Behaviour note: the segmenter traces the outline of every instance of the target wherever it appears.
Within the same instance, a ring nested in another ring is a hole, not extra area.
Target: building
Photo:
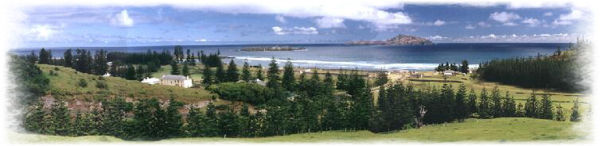
[[[193,86],[192,79],[187,76],[175,75],[163,75],[160,80],[160,84],[162,85],[177,86],[181,87],[188,88]]]
[[[451,70],[447,70],[443,72],[443,75],[446,76],[452,76],[456,74],[456,71]]]
[[[152,85],[160,83],[160,79],[156,78],[151,78],[147,77],[145,78],[140,82]]]

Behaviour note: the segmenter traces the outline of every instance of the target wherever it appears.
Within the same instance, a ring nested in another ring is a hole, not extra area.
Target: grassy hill
[[[573,128],[576,123],[537,119],[525,118],[499,118],[495,119],[468,119],[462,123],[452,123],[426,126],[419,129],[412,129],[386,133],[376,134],[366,131],[345,132],[343,131],[331,131],[280,136],[256,138],[177,138],[158,141],[161,143],[224,142],[327,142],[367,142],[371,141],[384,142],[399,142],[403,141],[422,142],[463,142],[467,141],[472,142],[512,142],[535,141],[548,141],[581,140],[585,134],[584,132],[574,131]],[[119,142],[122,140],[107,136],[94,136],[74,137],[50,136],[31,134],[11,134],[12,139],[24,142]]]
[[[81,99],[90,99],[111,97],[149,98],[154,97],[162,99],[167,99],[173,97],[180,101],[188,102],[192,102],[208,100],[212,96],[218,96],[200,88],[184,88],[172,86],[156,85],[152,85],[144,84],[138,81],[132,80],[127,80],[117,77],[108,77],[103,80],[99,80],[99,76],[78,72],[73,69],[59,66],[48,65],[42,64],[38,64],[41,70],[49,77],[51,89],[50,93],[54,98],[70,99],[74,98]],[[109,88],[99,88],[95,86],[99,82],[105,82]],[[82,87],[78,84],[82,78],[87,82],[87,87]],[[56,75],[50,75],[50,71],[56,73]]]

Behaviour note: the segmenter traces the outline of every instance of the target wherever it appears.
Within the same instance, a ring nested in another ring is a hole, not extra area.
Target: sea
[[[495,59],[519,57],[534,57],[538,55],[547,55],[552,53],[559,49],[565,50],[572,44],[566,43],[439,43],[434,45],[422,46],[393,46],[371,45],[327,44],[258,44],[236,45],[182,45],[184,52],[188,49],[196,56],[196,52],[203,50],[205,54],[220,52],[220,56],[227,57],[222,61],[227,63],[232,59],[239,65],[246,61],[251,65],[258,65],[267,66],[273,58],[281,65],[288,61],[292,62],[294,66],[308,68],[345,69],[378,70],[416,70],[421,71],[428,70],[432,70],[441,63],[453,63],[460,64],[462,60],[468,60],[470,68],[476,68],[481,63]],[[164,50],[169,50],[172,54],[174,45],[167,45],[163,46],[134,46],[112,47],[63,47],[45,48],[52,50],[53,57],[62,57],[65,50],[70,48],[75,49],[77,48],[88,49],[92,51],[103,49],[112,52],[132,52],[143,53],[149,50],[160,52]],[[275,46],[298,47],[306,48],[304,50],[290,51],[241,51],[242,48],[251,47],[265,47]],[[10,50],[12,54],[23,55],[28,54],[32,51],[38,53],[40,48],[21,48]]]

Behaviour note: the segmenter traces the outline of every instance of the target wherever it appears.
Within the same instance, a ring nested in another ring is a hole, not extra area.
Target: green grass
[[[39,64],[40,69],[49,77],[51,86],[50,95],[56,98],[70,99],[74,98],[81,99],[88,99],[92,100],[97,98],[114,97],[150,98],[154,97],[162,99],[167,99],[172,96],[180,101],[187,102],[192,102],[208,100],[212,96],[218,96],[200,88],[183,88],[174,86],[156,85],[152,85],[144,84],[138,81],[132,80],[127,80],[117,77],[106,77],[104,83],[105,81],[108,86],[107,90],[95,87],[97,82],[103,82],[102,80],[99,80],[99,76],[78,72],[73,69],[59,66]],[[80,79],[84,79],[88,83],[87,87],[82,87],[78,84]],[[49,75],[50,70],[57,73],[59,75]]]
[[[331,131],[280,136],[253,138],[182,138],[166,139],[158,142],[161,143],[184,143],[207,142],[313,142],[401,142],[405,141],[420,142],[511,142],[538,141],[549,141],[582,140],[585,132],[571,130],[576,123],[547,120],[526,118],[498,118],[496,119],[468,119],[462,123],[454,123],[431,125],[423,127],[419,129],[411,129],[392,132],[375,134],[365,130],[361,131],[346,132],[342,131]],[[77,142],[81,141],[90,142],[118,142],[119,140],[112,137],[101,136],[70,137],[37,135],[31,134],[16,134],[19,141],[28,142]]]
[[[199,65],[194,66],[190,65],[189,66],[190,74],[190,78],[192,78],[193,82],[197,83],[197,84],[201,83],[202,79],[202,72],[203,66]],[[158,71],[151,74],[152,77],[159,78],[163,76],[161,75],[170,75],[172,70],[170,65],[163,65]],[[182,67],[184,66],[180,65],[180,69],[184,68]]]

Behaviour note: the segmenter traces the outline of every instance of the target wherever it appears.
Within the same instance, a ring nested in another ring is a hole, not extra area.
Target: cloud
[[[454,38],[448,38],[443,41],[445,42],[555,42],[572,42],[576,41],[579,35],[575,34],[561,33],[553,33],[555,34],[547,33],[543,33],[539,34],[504,34],[500,35],[496,34],[492,34],[477,36],[460,37]]]
[[[465,29],[475,29],[475,26],[474,26],[470,24],[469,24],[465,26]]]
[[[553,16],[553,13],[551,12],[546,12],[542,15],[545,16]]]
[[[197,42],[207,42],[207,39],[203,38],[199,39],[193,41]]]
[[[277,35],[297,34],[306,35],[314,35],[319,33],[315,27],[301,27],[295,26],[291,28],[284,28],[277,26],[273,26],[272,29],[273,32]]]
[[[491,25],[485,22],[481,21],[476,24],[480,27],[490,27]]]
[[[122,10],[121,12],[112,17],[110,21],[112,25],[114,25],[124,27],[130,27],[134,25],[134,20],[131,18],[130,17],[127,11],[128,10]]]
[[[494,34],[490,34],[485,36],[480,36],[481,39],[488,39],[492,38],[493,39],[498,37]]]
[[[276,20],[281,23],[286,23],[287,22],[285,18],[283,16],[279,15],[277,15],[276,17],[275,15],[275,20]]]
[[[503,23],[503,25],[512,26],[518,25],[512,21],[520,19],[522,18],[517,14],[510,12],[495,12],[491,14],[490,14],[489,18],[501,23]]]
[[[442,36],[438,35],[434,35],[436,36],[433,36],[425,37],[430,40],[444,40],[449,38],[447,37]]]
[[[28,34],[34,36],[36,40],[46,41],[51,37],[58,32],[60,32],[55,27],[48,25],[35,25],[25,34]]]
[[[523,20],[522,23],[527,24],[529,25],[527,26],[533,27],[538,26],[540,23],[541,22],[537,19],[533,18],[527,18]]]
[[[319,28],[345,28],[346,26],[344,24],[344,19],[338,18],[324,17],[322,18],[316,19],[316,23]]]
[[[441,26],[445,24],[446,24],[446,22],[442,20],[438,20],[440,19],[437,20],[432,24],[436,26]]]
[[[561,14],[557,20],[556,18],[553,22],[554,25],[570,25],[574,23],[573,21],[576,21],[581,19],[584,17],[584,13],[580,10],[575,9],[571,9],[571,12],[567,14]]]

